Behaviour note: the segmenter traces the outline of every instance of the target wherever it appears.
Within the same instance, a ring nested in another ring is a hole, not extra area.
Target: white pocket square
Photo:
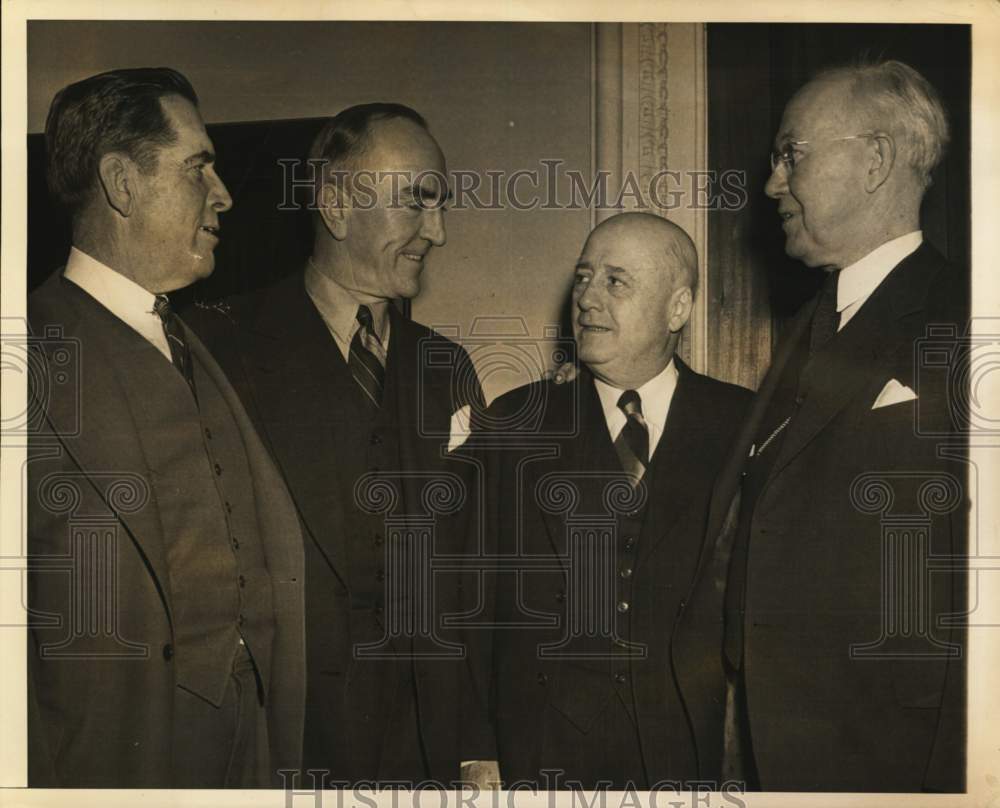
[[[883,388],[872,407],[873,410],[917,399],[916,393],[910,388],[902,384],[895,379],[891,379]]]
[[[450,423],[449,434],[448,452],[451,452],[463,445],[469,437],[471,422],[471,405],[465,405],[452,414]]]

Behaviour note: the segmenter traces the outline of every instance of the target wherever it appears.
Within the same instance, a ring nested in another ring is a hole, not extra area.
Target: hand
[[[498,760],[487,761],[475,761],[463,762],[460,769],[460,780],[464,783],[472,784],[480,790],[499,790],[501,782]]]
[[[548,381],[552,381],[557,385],[573,381],[580,374],[577,366],[572,363],[567,362],[554,370],[547,370],[543,375],[543,380]]]

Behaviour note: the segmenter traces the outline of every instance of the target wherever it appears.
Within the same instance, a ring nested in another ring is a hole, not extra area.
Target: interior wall
[[[448,244],[431,253],[421,295],[412,303],[413,318],[455,336],[473,350],[488,398],[538,376],[548,364],[573,267],[591,223],[587,208],[543,209],[546,174],[542,159],[559,161],[558,182],[565,200],[566,171],[591,171],[591,28],[590,24],[428,23],[307,23],[32,21],[28,27],[28,131],[40,133],[53,93],[72,81],[115,67],[169,65],[186,74],[199,93],[203,115],[207,123],[304,118],[331,115],[350,105],[377,100],[392,100],[412,106],[424,115],[447,158],[449,171],[471,171],[484,182],[478,196],[487,206],[494,202],[488,171],[503,177],[503,191],[516,171],[538,172],[538,192],[528,176],[517,181],[517,188],[533,208],[475,209],[470,199],[447,214]]]

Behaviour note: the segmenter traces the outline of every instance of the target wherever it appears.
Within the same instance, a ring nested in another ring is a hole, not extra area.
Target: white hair
[[[894,60],[832,68],[818,75],[817,80],[845,79],[851,82],[852,93],[867,113],[873,125],[891,129],[900,135],[901,155],[924,185],[929,185],[931,172],[941,161],[949,141],[949,127],[945,111],[937,91],[920,73],[905,63]]]

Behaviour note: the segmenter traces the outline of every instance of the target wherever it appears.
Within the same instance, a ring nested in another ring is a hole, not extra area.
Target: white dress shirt
[[[154,346],[169,361],[173,361],[161,318],[154,312],[155,296],[138,284],[75,247],[71,247],[63,277],[79,287]]]
[[[840,314],[838,332],[854,316],[864,303],[894,268],[904,259],[918,249],[922,242],[922,231],[918,230],[892,240],[880,246],[856,262],[841,270],[837,280],[837,310]]]
[[[359,305],[367,305],[371,312],[374,330],[387,354],[390,335],[390,322],[387,308],[389,300],[357,295],[342,286],[318,269],[310,259],[306,267],[304,281],[307,293],[319,312],[345,360],[349,359],[350,345],[354,335],[360,327],[356,316]]]
[[[664,370],[635,390],[639,394],[642,413],[647,425],[649,434],[649,459],[653,457],[664,428],[672,399],[677,385],[678,373],[675,363],[672,358]],[[601,403],[611,440],[615,441],[627,422],[627,417],[618,406],[618,400],[624,391],[594,377],[594,382]]]

